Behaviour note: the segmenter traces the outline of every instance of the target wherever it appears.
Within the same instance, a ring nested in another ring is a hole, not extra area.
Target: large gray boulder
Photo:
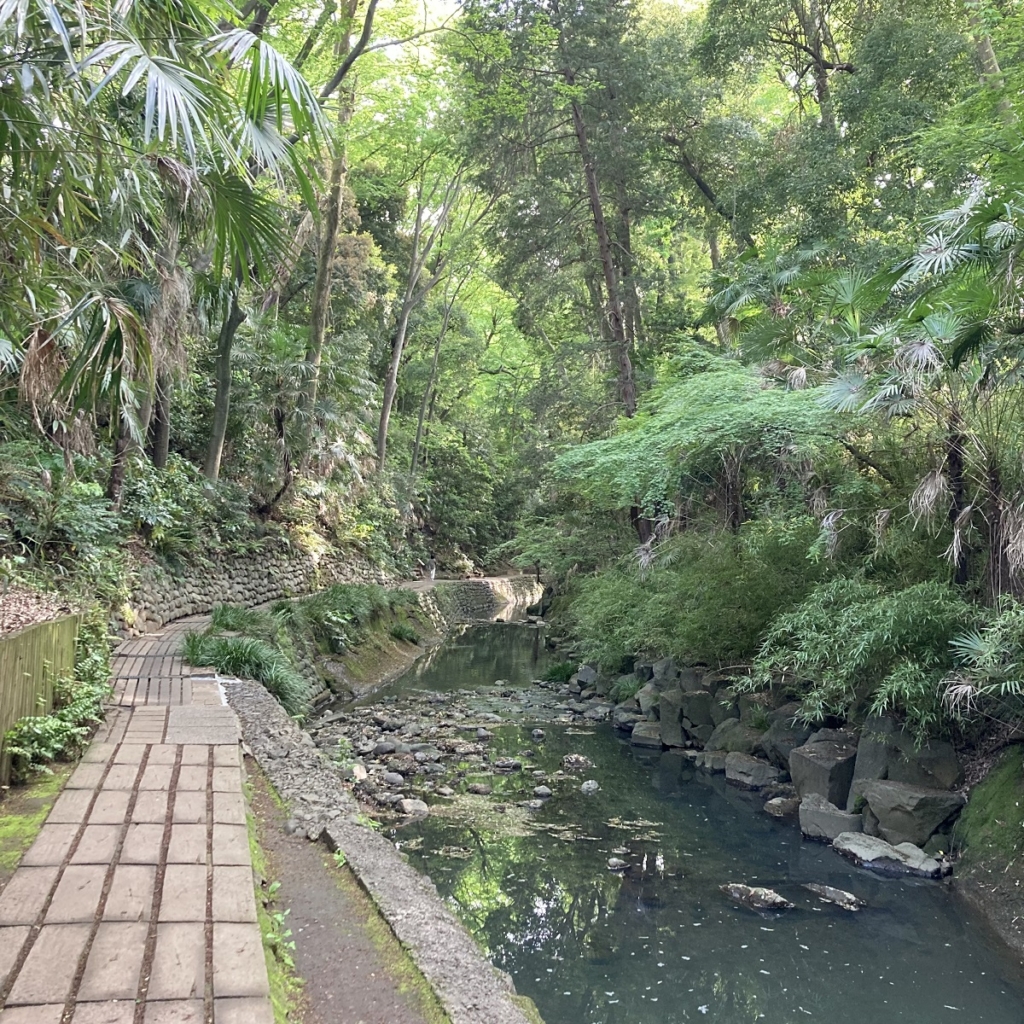
[[[709,725],[713,727],[717,724],[712,717],[712,706],[715,698],[706,690],[699,689],[683,692],[681,705],[683,716],[689,720],[693,726]]]
[[[761,738],[760,749],[773,764],[787,771],[789,770],[789,758],[792,750],[803,745],[810,737],[813,731],[811,727],[797,721],[795,717],[799,710],[799,705],[794,703],[786,705],[769,714],[770,726]]]
[[[780,778],[780,771],[774,766],[765,761],[743,753],[731,752],[727,754],[725,765],[725,774],[727,780],[745,788],[753,790],[760,789],[778,782]]]
[[[812,793],[816,793],[838,807],[845,807],[854,773],[857,748],[849,744],[830,742],[805,744],[792,750],[789,757],[789,770],[799,795],[805,797]]]
[[[613,726],[618,730],[631,733],[635,725],[639,722],[645,720],[645,716],[640,714],[638,709],[632,706],[633,702],[629,702],[626,704],[621,704],[615,707],[611,714]]]
[[[848,809],[852,810],[863,793],[865,783],[872,780],[891,780],[934,789],[950,789],[962,780],[962,770],[952,745],[945,741],[934,740],[918,748],[913,736],[889,716],[872,716],[867,719],[861,733],[853,782],[848,800]]]
[[[660,692],[653,682],[649,682],[642,687],[635,695],[640,707],[641,713],[648,717],[651,717],[651,712],[658,704],[660,696]]]
[[[661,737],[664,744],[671,747],[683,747],[688,739],[684,734],[682,723],[683,694],[678,689],[668,689],[661,693],[659,704],[659,715],[661,727]]]
[[[642,721],[635,724],[629,739],[632,745],[657,748],[662,748],[660,722]]]
[[[720,773],[725,771],[726,763],[728,757],[728,753],[724,751],[703,751],[698,754],[695,760],[695,766],[702,768],[706,771],[712,773]]]
[[[713,695],[711,710],[712,723],[716,726],[729,719],[739,719],[740,715],[738,704],[738,695],[730,685],[716,690],[711,691]]]
[[[665,658],[654,663],[652,667],[652,678],[655,683],[663,687],[676,681],[678,674],[677,668],[674,659],[670,658]]]
[[[598,672],[594,666],[584,664],[580,668],[576,675],[578,683],[583,687],[593,686],[598,681]]]
[[[809,837],[833,840],[842,833],[860,832],[863,828],[861,815],[852,814],[842,810],[817,793],[812,793],[801,800],[799,808],[799,820],[802,833]]]
[[[738,719],[730,718],[725,720],[715,728],[705,746],[706,751],[716,751],[737,752],[751,755],[760,741],[761,733],[742,725]]]
[[[881,836],[894,845],[908,842],[922,847],[935,832],[959,813],[966,800],[958,793],[938,789],[915,786],[905,783],[885,780],[865,782],[863,795],[872,813],[877,819]]]
[[[913,875],[938,879],[943,873],[943,865],[912,844],[906,843],[894,846],[883,839],[853,832],[840,834],[833,842],[833,849],[864,867],[888,875]]]

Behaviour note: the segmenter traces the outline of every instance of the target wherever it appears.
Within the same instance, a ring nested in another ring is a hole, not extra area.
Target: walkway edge
[[[533,1024],[516,1003],[512,983],[489,962],[459,920],[447,908],[430,880],[409,865],[390,841],[358,822],[358,806],[343,784],[338,770],[260,684],[251,681],[223,678],[223,683],[230,705],[240,719],[244,741],[282,799],[286,800],[309,837],[323,839],[331,849],[342,851],[352,871],[437,996],[452,1024]]]

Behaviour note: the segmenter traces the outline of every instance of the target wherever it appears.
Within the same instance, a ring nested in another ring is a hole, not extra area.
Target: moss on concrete
[[[387,923],[380,915],[372,901],[349,868],[341,866],[331,869],[339,886],[360,912],[360,924],[378,952],[389,976],[396,984],[400,993],[408,997],[427,1024],[450,1024],[450,1020],[433,990]]]
[[[14,873],[24,854],[33,843],[64,784],[73,769],[72,765],[58,765],[49,773],[38,773],[28,784],[9,789],[0,804],[0,886]]]

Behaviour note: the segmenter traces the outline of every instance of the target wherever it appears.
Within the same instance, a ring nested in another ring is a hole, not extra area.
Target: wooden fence
[[[9,783],[10,759],[3,752],[3,735],[20,719],[27,716],[45,714],[52,708],[54,680],[63,674],[70,674],[74,670],[75,648],[80,622],[79,615],[69,615],[56,620],[37,624],[0,640],[0,786]]]

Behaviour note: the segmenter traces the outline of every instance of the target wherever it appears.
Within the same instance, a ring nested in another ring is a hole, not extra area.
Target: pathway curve
[[[121,647],[113,665],[114,706],[0,898],[0,1024],[273,1024],[267,973],[257,918],[243,794],[237,718],[224,702],[216,679],[185,666],[178,654],[185,631],[203,626],[206,616],[180,620]]]

